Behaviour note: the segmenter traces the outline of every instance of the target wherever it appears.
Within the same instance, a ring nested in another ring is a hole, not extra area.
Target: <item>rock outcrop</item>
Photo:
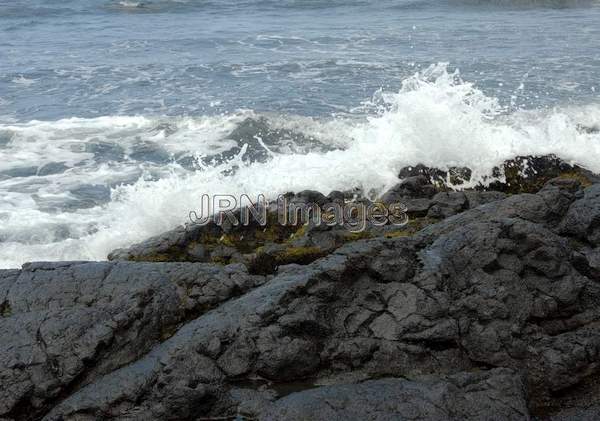
[[[600,416],[597,378],[600,367],[600,186],[593,176],[574,175],[570,172],[545,181],[537,192],[451,191],[436,184],[424,170],[408,177],[382,197],[381,202],[423,201],[407,206],[411,221],[405,227],[369,227],[360,236],[340,228],[304,227],[244,227],[245,232],[214,226],[173,231],[148,242],[112,254],[113,262],[33,263],[0,274],[0,419],[29,420],[90,420],[101,419],[162,420],[235,419],[285,420],[378,419],[456,420],[471,419],[596,419]],[[218,247],[229,247],[227,258],[218,262]],[[335,200],[312,192],[298,196]]]

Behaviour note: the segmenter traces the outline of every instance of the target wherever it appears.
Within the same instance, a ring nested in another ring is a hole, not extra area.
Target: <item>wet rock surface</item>
[[[111,262],[31,263],[21,269],[0,272],[0,419],[91,420],[101,419],[162,420],[231,419],[292,420],[371,419],[375,420],[592,419],[600,418],[597,378],[600,367],[600,186],[592,175],[584,180],[571,172],[546,180],[536,192],[457,191],[437,185],[424,173],[409,175],[379,200],[391,203],[399,199],[428,201],[410,216],[407,226],[369,227],[357,234],[340,227],[305,226],[227,227],[208,226],[176,230],[131,248],[113,252]],[[293,200],[345,201],[344,193],[301,192]]]

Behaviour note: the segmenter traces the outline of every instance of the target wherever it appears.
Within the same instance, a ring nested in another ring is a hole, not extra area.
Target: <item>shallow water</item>
[[[504,159],[527,153],[553,153],[600,172],[600,50],[600,1],[308,1],[38,1],[0,1],[0,267],[15,267],[30,260],[103,259],[109,251],[182,224],[204,194],[275,194],[309,188],[324,191],[360,187],[375,194],[393,183],[400,167],[420,162],[438,166],[465,165],[473,168],[476,182]]]

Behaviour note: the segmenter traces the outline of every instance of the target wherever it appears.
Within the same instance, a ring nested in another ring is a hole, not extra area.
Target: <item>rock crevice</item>
[[[111,255],[112,262],[29,263],[21,269],[0,272],[0,418],[20,420],[173,419],[231,418],[268,420],[291,419],[405,419],[430,420],[564,418],[576,413],[588,420],[600,416],[596,379],[600,365],[600,188],[591,175],[584,184],[579,176],[548,178],[535,192],[441,191],[424,167],[382,196],[381,201],[415,200],[410,224],[405,227],[370,227],[359,237],[335,228],[292,227],[289,232],[275,232],[273,226],[244,239],[232,228],[226,245],[217,242],[224,234],[215,227],[173,232]],[[288,250],[318,248],[317,254],[297,259]],[[205,254],[196,254],[199,246],[211,249]],[[312,191],[303,196],[327,198]],[[214,262],[217,251],[227,259]],[[155,261],[183,259],[196,262]]]

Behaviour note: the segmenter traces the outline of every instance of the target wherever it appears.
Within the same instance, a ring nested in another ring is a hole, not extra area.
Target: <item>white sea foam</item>
[[[144,3],[142,2],[133,1],[129,1],[123,0],[125,1],[119,1],[119,5],[125,8],[136,8],[143,7]]]
[[[32,79],[29,79],[21,75],[18,77],[16,77],[11,80],[12,83],[19,85],[29,86],[36,83],[36,80]]]
[[[578,130],[580,126],[600,126],[600,104],[543,111],[525,111],[508,114],[496,102],[439,64],[406,80],[398,93],[378,93],[367,109],[380,109],[368,116],[321,120],[302,117],[265,116],[273,127],[286,128],[318,139],[332,147],[328,151],[314,150],[306,154],[276,153],[268,162],[244,162],[240,154],[231,161],[191,171],[172,163],[153,164],[127,160],[97,164],[83,146],[95,141],[118,142],[127,154],[139,140],[156,142],[174,156],[185,151],[205,155],[232,147],[226,135],[248,117],[258,117],[247,111],[225,116],[190,118],[111,117],[2,125],[0,129],[11,133],[12,139],[0,149],[0,172],[26,166],[39,166],[49,162],[65,162],[70,169],[60,174],[0,180],[0,242],[0,267],[16,267],[27,261],[85,259],[103,260],[112,249],[129,245],[185,222],[189,211],[199,208],[201,194],[265,195],[272,197],[284,192],[312,189],[324,192],[358,187],[375,195],[396,182],[399,168],[417,163],[444,168],[451,166],[467,166],[473,170],[473,182],[481,181],[498,164],[517,155],[553,153],[600,173],[600,136],[597,132]],[[86,184],[111,184],[141,175],[136,183],[113,188],[110,202],[102,206],[51,213],[40,208],[40,202],[68,200],[70,187]],[[224,171],[236,165],[236,171]]]

